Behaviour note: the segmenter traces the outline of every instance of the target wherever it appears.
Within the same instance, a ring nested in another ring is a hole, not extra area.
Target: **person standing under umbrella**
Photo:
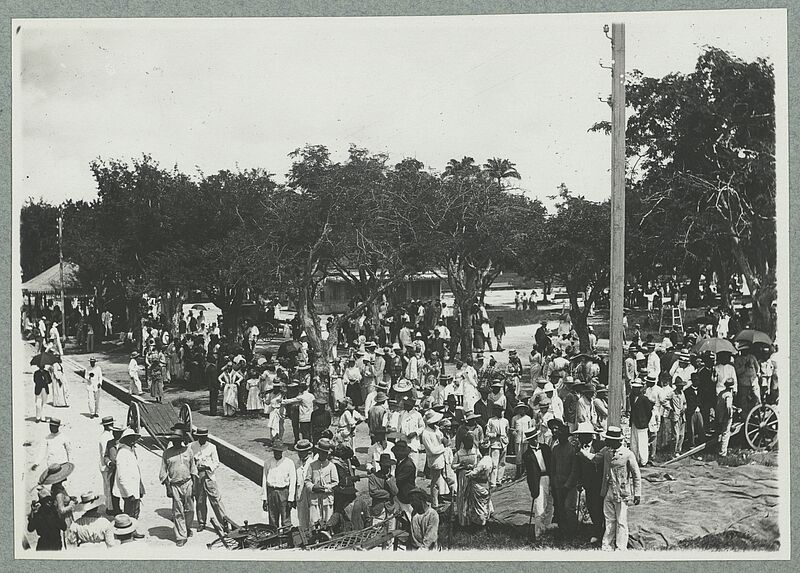
[[[55,407],[69,407],[67,387],[64,383],[64,375],[63,368],[60,357],[59,357],[57,362],[54,363],[49,366],[51,377],[53,381],[51,388],[52,390],[52,405]]]
[[[47,404],[50,386],[53,382],[50,374],[45,368],[44,362],[40,360],[38,365],[38,369],[33,373],[35,401],[36,423],[43,421],[43,413],[45,405]]]

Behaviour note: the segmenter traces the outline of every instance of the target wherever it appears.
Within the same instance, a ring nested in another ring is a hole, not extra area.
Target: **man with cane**
[[[537,520],[536,526],[532,528],[534,542],[537,536],[537,528],[542,532],[552,520],[553,510],[553,503],[550,491],[550,480],[549,473],[551,465],[551,451],[549,445],[538,443],[539,427],[534,427],[525,432],[524,436],[528,446],[522,457],[523,464],[528,485],[532,499],[530,516],[528,525],[530,530],[535,515]]]

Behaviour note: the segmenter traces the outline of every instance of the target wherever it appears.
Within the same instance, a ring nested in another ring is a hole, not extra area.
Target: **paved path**
[[[49,404],[45,409],[45,415],[59,418],[63,421],[62,430],[71,442],[75,470],[65,484],[69,493],[75,496],[90,490],[102,494],[102,480],[98,468],[97,440],[101,429],[98,419],[89,419],[85,387],[81,378],[74,373],[75,368],[65,365],[70,407],[56,408]],[[197,532],[182,549],[175,546],[171,518],[171,501],[166,497],[165,488],[158,481],[160,455],[138,447],[146,491],[143,501],[138,530],[146,535],[145,539],[115,549],[141,557],[144,549],[184,556],[206,550],[206,544],[214,540],[217,535],[212,531]],[[24,408],[24,423],[22,415],[15,436],[15,443],[24,445],[24,456],[19,457],[14,468],[14,475],[17,486],[24,488],[24,499],[19,500],[23,505],[18,506],[18,538],[23,535],[25,524],[25,513],[30,505],[31,493],[43,468],[31,472],[31,466],[41,454],[43,440],[49,432],[48,425],[35,423],[32,378],[33,366],[17,367],[18,382],[23,394],[15,396],[17,408]],[[222,465],[216,474],[227,510],[234,521],[263,522],[265,517],[261,510],[260,487]],[[114,416],[115,420],[125,421],[128,407],[104,392],[101,401],[100,416]],[[33,352],[26,346],[24,365],[28,364]],[[92,551],[83,546],[77,552]],[[31,551],[24,556],[35,557],[35,553]]]

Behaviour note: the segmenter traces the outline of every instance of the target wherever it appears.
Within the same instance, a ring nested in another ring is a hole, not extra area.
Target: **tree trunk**
[[[591,350],[589,340],[589,336],[587,316],[582,309],[581,310],[577,304],[571,306],[570,311],[570,317],[572,321],[572,326],[578,335],[581,353],[591,354]]]
[[[777,318],[775,310],[773,308],[773,303],[776,299],[777,295],[776,282],[774,273],[770,273],[758,289],[751,291],[752,304],[751,317],[751,325],[754,329],[762,331],[769,335],[774,341],[777,333]]]
[[[548,296],[552,290],[552,280],[542,280],[543,290],[543,297],[542,304],[549,304]]]
[[[459,306],[461,326],[461,357],[465,362],[472,356],[473,336],[473,331],[471,323],[471,316],[472,304],[469,299],[465,301],[460,301]]]
[[[325,383],[328,379],[328,345],[322,338],[320,320],[316,310],[314,299],[314,284],[308,284],[297,288],[297,309],[304,331],[308,338],[310,354],[309,359],[313,365],[315,376],[322,384],[316,388],[317,397],[326,397],[329,387]],[[329,333],[329,340],[333,340],[331,333]]]

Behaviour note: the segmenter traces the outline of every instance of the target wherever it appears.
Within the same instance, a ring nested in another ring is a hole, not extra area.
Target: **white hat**
[[[424,419],[425,425],[431,425],[437,423],[443,419],[443,414],[440,413],[433,410],[429,410],[425,414]]]
[[[548,381],[544,386],[543,390],[545,391],[543,392],[554,391],[555,391],[554,385],[550,382]]]

